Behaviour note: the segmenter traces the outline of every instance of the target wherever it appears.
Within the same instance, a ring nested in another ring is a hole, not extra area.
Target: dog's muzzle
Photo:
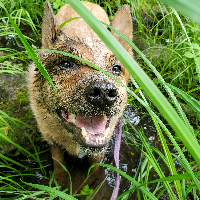
[[[106,146],[110,132],[110,124],[114,116],[107,114],[106,110],[109,110],[114,104],[116,100],[118,95],[118,91],[115,85],[109,82],[94,81],[86,87],[86,98],[88,102],[91,106],[96,107],[99,112],[97,113],[74,113],[64,109],[60,109],[60,115],[64,123],[67,130],[75,136],[75,140],[79,143],[86,147],[90,147],[101,148]]]

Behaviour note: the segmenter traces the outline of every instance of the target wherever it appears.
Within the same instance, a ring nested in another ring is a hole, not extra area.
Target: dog
[[[37,55],[45,67],[55,86],[56,90],[48,83],[34,64],[30,66],[28,78],[28,85],[31,107],[36,118],[39,129],[43,136],[52,147],[52,156],[54,160],[55,177],[59,186],[66,181],[63,170],[58,161],[66,166],[67,162],[64,156],[65,150],[69,154],[81,158],[87,156],[90,164],[99,162],[103,159],[105,152],[119,118],[121,117],[127,101],[127,93],[125,88],[111,78],[107,76],[103,73],[73,58],[58,53],[42,50]],[[114,76],[127,86],[129,79],[129,73],[126,69],[92,29],[86,23],[82,18],[75,19],[65,24],[63,28],[58,28],[62,23],[69,19],[79,17],[69,4],[62,6],[55,16],[48,1],[45,4],[42,28],[42,49],[48,49],[66,52],[82,58],[94,64]],[[112,26],[131,40],[133,28],[129,6],[123,6],[117,11],[110,24],[107,14],[99,5],[84,1],[81,3],[98,19]],[[122,39],[115,32],[111,31],[113,35],[132,56],[132,48]]]

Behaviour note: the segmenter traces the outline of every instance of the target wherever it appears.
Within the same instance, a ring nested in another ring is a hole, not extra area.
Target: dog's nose
[[[116,86],[112,83],[108,82],[104,82],[96,81],[94,82],[92,82],[87,88],[87,100],[93,105],[97,107],[99,107],[112,106],[116,100],[118,91],[117,90]]]

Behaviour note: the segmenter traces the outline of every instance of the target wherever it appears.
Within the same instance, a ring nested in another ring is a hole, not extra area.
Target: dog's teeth
[[[107,122],[107,117],[105,113],[103,116],[106,122]]]
[[[76,118],[76,115],[72,113],[70,113],[69,118],[71,122],[75,123],[76,121],[75,116]]]
[[[103,133],[104,136],[107,137],[109,133],[110,130],[109,126]]]
[[[99,143],[102,143],[102,138],[99,138]]]
[[[82,129],[82,135],[84,138],[87,134],[87,133],[84,127],[80,128]]]
[[[96,143],[98,143],[99,139],[97,137],[96,139]]]
[[[85,137],[86,141],[89,141],[89,137]]]
[[[105,141],[106,137],[104,136],[103,135],[102,140]]]

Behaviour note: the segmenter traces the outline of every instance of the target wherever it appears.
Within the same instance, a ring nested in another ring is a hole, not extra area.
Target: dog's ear
[[[110,25],[114,28],[116,29],[124,35],[129,39],[132,41],[133,37],[133,31],[132,20],[131,16],[130,9],[126,4],[119,9],[113,18]],[[119,41],[126,50],[132,55],[132,50],[130,46],[130,45],[127,44],[118,34],[111,30],[111,32],[115,38]]]
[[[47,0],[45,3],[45,5],[43,18],[42,29],[42,48],[45,49],[51,49],[53,48],[53,44],[56,40],[58,36],[61,32],[61,31],[57,23],[50,4]]]

